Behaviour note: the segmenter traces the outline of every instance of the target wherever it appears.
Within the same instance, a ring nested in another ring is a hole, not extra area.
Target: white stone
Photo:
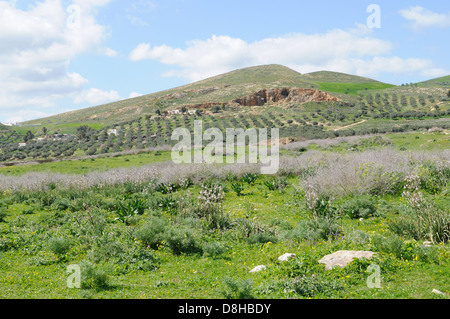
[[[291,253],[287,253],[283,255],[278,258],[279,261],[287,261],[292,258],[295,258],[296,256],[296,255]]]
[[[250,273],[258,272],[262,271],[266,269],[266,266],[265,265],[261,265],[259,266],[258,266],[251,270]]]
[[[423,246],[428,247],[430,247],[434,244],[430,241],[425,241],[424,243],[423,241]]]
[[[325,264],[325,270],[329,270],[335,267],[339,267],[342,268],[346,266],[356,258],[360,259],[365,258],[370,259],[375,253],[368,251],[349,251],[341,250],[343,251],[338,251],[332,254],[324,256],[319,262]]]
[[[434,289],[433,288],[432,293],[442,295],[447,295],[447,294],[436,289]]]

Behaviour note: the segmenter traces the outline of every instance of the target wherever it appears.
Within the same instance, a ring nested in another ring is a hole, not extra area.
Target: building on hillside
[[[108,136],[113,135],[117,136],[121,134],[123,131],[120,129],[109,129],[107,132]]]

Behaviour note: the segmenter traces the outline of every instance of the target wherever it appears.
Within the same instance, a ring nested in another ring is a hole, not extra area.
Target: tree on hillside
[[[448,90],[447,95],[448,98],[450,98],[450,90]]]
[[[77,128],[77,135],[78,139],[83,140],[83,139],[87,139],[87,137],[89,137],[93,130],[92,128],[86,125],[84,125]]]
[[[27,132],[23,139],[25,143],[26,143],[31,140],[35,137],[34,135],[31,131],[27,131]]]

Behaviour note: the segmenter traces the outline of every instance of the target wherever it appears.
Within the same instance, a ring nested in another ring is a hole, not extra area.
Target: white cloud
[[[177,67],[165,73],[162,76],[171,77],[175,76],[194,81],[199,80],[239,68],[256,65],[271,64],[281,64],[303,73],[321,70],[328,70],[355,74],[363,76],[374,76],[385,72],[397,74],[424,74],[430,69],[436,69],[431,61],[422,59],[405,59],[390,56],[393,47],[390,42],[372,37],[373,31],[359,25],[356,29],[346,30],[335,29],[323,34],[309,34],[295,33],[275,38],[268,38],[250,43],[238,38],[214,35],[206,40],[196,40],[188,42],[185,49],[171,47],[166,45],[152,46],[148,43],[141,43],[130,53],[129,60],[138,61],[148,59],[156,60],[165,64]]]
[[[7,117],[4,123],[19,123],[38,118],[42,118],[50,116],[55,114],[52,114],[34,110],[27,109],[24,109],[17,111]]]
[[[127,19],[131,22],[131,24],[139,26],[148,26],[148,23],[145,21],[135,16],[131,15],[127,15]]]
[[[115,50],[108,48],[106,48],[105,51],[105,55],[110,56],[108,57],[113,57],[117,56],[117,52]]]
[[[412,22],[412,28],[416,30],[420,30],[426,28],[436,27],[441,28],[450,27],[450,12],[445,14],[432,12],[420,6],[416,6],[414,7],[410,7],[407,9],[400,10],[400,15],[404,18]]]
[[[92,52],[109,56],[115,56],[117,52],[102,45],[108,34],[108,29],[95,21],[94,13],[96,8],[107,4],[111,0],[75,0],[71,2],[75,9],[69,10],[63,5],[61,0],[44,0],[39,2],[35,2],[24,9],[17,8],[14,1],[0,1],[0,108],[3,118],[14,110],[25,112],[30,107],[39,108],[55,106],[56,101],[68,97],[77,92],[81,91],[88,80],[78,73],[69,71],[70,62],[77,56],[88,52]]]
[[[131,92],[129,96],[129,98],[133,98],[142,96],[143,94],[136,92]]]
[[[121,98],[118,92],[113,90],[108,91],[104,91],[96,88],[90,88],[92,89],[85,90],[75,96],[73,100],[75,104],[81,104],[83,103],[91,105],[98,105],[116,101],[120,100]]]

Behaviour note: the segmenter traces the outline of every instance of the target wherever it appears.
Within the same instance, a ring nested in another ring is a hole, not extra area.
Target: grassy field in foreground
[[[233,170],[216,169],[215,174],[184,171],[175,167],[171,179],[164,175],[164,180],[108,185],[99,179],[99,185],[85,188],[50,187],[43,191],[32,190],[2,191],[0,200],[0,298],[168,298],[339,298],[446,298],[432,293],[433,288],[450,294],[450,238],[449,193],[450,169],[440,153],[437,158],[427,155],[380,149],[351,154],[323,153],[320,161],[314,161],[316,155],[308,152],[296,159],[286,162],[278,176],[265,176],[237,167]],[[371,250],[378,254],[371,260],[355,260],[346,268],[327,271],[317,260],[338,250]],[[81,289],[67,288],[67,266],[76,264],[81,268]],[[372,263],[381,267],[381,289],[371,289],[367,286],[368,268]],[[295,253],[297,258],[282,263],[276,259],[284,253]],[[256,273],[249,273],[257,265],[265,265],[267,270]],[[435,244],[425,248],[421,243],[432,238]],[[417,223],[417,216],[426,216],[422,223]],[[189,174],[196,174],[197,183],[190,179]],[[414,206],[417,200],[430,205]],[[403,193],[404,189],[414,192],[414,196]]]

